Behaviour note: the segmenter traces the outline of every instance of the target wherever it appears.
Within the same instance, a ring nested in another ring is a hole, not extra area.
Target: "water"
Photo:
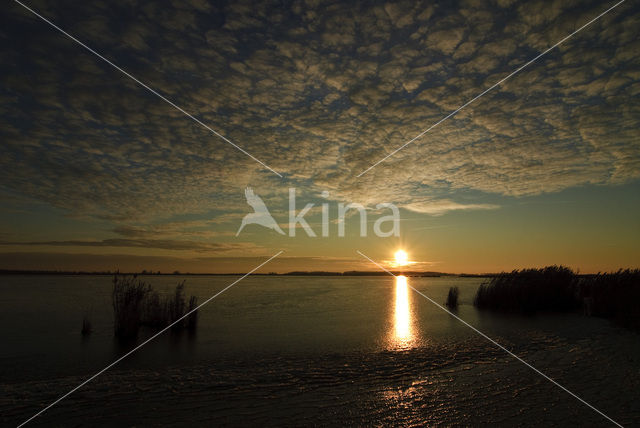
[[[196,335],[166,333],[35,419],[32,425],[75,426],[151,425],[174,426],[211,424],[222,425],[433,425],[607,425],[607,420],[498,348],[409,288],[414,287],[440,304],[451,286],[460,287],[458,315],[618,422],[624,425],[640,425],[640,336],[603,320],[576,315],[506,316],[476,311],[471,300],[481,280],[473,278],[409,278],[404,281],[388,277],[256,277],[246,278],[201,309]],[[15,426],[131,349],[113,339],[110,276],[4,276],[0,278],[0,411],[2,424]],[[169,292],[179,280],[186,280],[187,295],[196,294],[200,303],[235,280],[232,276],[154,276],[145,278],[157,289]],[[86,339],[80,335],[83,314],[89,314],[94,332]],[[152,333],[144,330],[140,341]]]

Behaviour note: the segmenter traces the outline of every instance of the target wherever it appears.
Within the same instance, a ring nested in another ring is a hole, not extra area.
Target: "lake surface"
[[[575,315],[508,316],[476,311],[471,302],[481,278],[407,278],[405,282],[389,277],[301,277],[257,276],[244,279],[201,309],[196,334],[167,332],[32,421],[33,426],[86,426],[299,425],[395,425],[610,426],[606,419],[500,349],[414,291],[413,287],[441,304],[452,285],[460,288],[460,306],[456,314],[624,426],[640,425],[640,335],[603,320]],[[114,339],[111,300],[111,276],[27,276],[0,276],[0,423],[14,427],[131,349]],[[186,295],[197,295],[200,303],[236,280],[234,276],[152,276],[144,278],[157,289],[169,292],[179,280],[186,280]],[[86,339],[80,333],[83,316],[87,313],[93,325],[93,333]],[[139,342],[153,333],[143,330]]]

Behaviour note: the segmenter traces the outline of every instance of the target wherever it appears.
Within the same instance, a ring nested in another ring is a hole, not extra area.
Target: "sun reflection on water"
[[[415,337],[410,301],[410,295],[407,277],[400,275],[395,278],[395,304],[393,332],[392,340],[394,347],[403,349],[409,347],[413,344]]]

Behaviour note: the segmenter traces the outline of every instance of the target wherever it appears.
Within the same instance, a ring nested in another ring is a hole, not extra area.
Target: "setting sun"
[[[394,255],[395,261],[395,265],[398,266],[405,266],[409,264],[409,261],[407,252],[403,250],[397,250]]]

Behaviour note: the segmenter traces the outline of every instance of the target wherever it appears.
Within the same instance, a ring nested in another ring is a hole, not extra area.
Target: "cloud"
[[[210,220],[177,221],[146,225],[142,226],[138,225],[118,225],[110,231],[127,238],[174,238],[190,236],[201,238],[213,238],[223,236],[229,236],[232,234],[210,229],[213,225],[222,221],[225,217],[220,217]],[[241,216],[227,216],[232,219],[234,224]]]
[[[213,236],[207,225],[174,225],[175,219],[195,215],[230,220],[246,212],[241,189],[252,184],[270,206],[284,206],[287,186],[311,194],[328,188],[335,199],[372,205],[390,201],[413,211],[437,216],[453,210],[496,209],[495,204],[463,202],[458,193],[467,191],[514,197],[553,192],[585,184],[619,185],[640,178],[638,42],[640,11],[626,3],[572,38],[554,51],[360,178],[355,176],[536,55],[603,11],[603,4],[595,1],[512,4],[508,1],[432,5],[424,1],[388,3],[372,7],[364,3],[296,2],[289,9],[281,2],[233,2],[221,7],[195,0],[168,8],[148,1],[131,8],[118,8],[101,1],[78,5],[72,12],[48,2],[33,1],[36,9],[287,177],[282,180],[111,68],[16,5],[11,6],[1,30],[7,46],[0,58],[2,79],[0,133],[3,143],[0,174],[5,189],[67,211],[68,215],[108,220],[118,238],[95,241],[92,245],[179,247],[178,235]],[[206,250],[195,238],[189,245]]]
[[[143,269],[154,272],[172,273],[177,270],[190,273],[242,273],[250,271],[274,254],[260,253],[253,256],[213,256],[191,257],[161,256],[121,254],[101,254],[46,252],[1,252],[0,257],[0,269],[72,271],[102,271],[139,272]],[[329,271],[338,272],[352,270],[371,271],[380,272],[367,261],[361,258],[311,257],[295,257],[279,256],[257,271],[258,273],[302,271]]]
[[[463,204],[444,199],[421,202],[414,202],[404,205],[404,208],[414,212],[435,215],[441,215],[450,211],[465,210],[489,210],[498,209],[500,206],[493,204]]]
[[[214,243],[193,241],[179,240],[143,239],[103,239],[105,240],[93,241],[74,240],[64,241],[42,241],[38,242],[0,241],[0,246],[41,246],[64,247],[107,247],[130,248],[144,248],[182,251],[211,252],[225,252],[242,250],[243,251],[252,251],[258,248],[254,244],[248,243]]]

